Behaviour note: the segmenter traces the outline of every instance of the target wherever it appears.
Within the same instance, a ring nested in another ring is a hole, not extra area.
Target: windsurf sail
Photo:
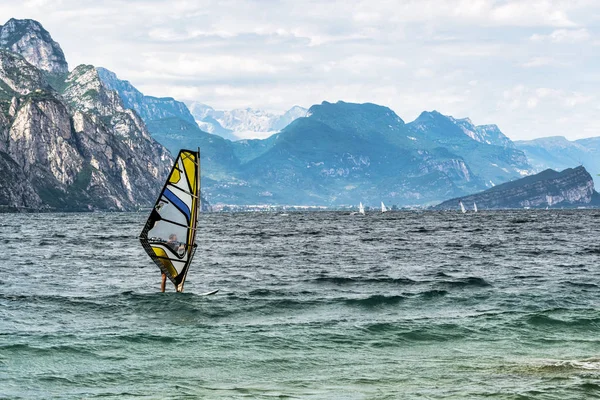
[[[466,213],[466,210],[463,203],[461,202],[463,201],[459,201],[459,203],[462,213]]]
[[[478,209],[476,204],[474,201],[473,206],[474,212],[477,213],[478,211]]]
[[[174,284],[178,292],[183,291],[183,286],[197,246],[195,242],[196,236],[198,211],[201,206],[200,199],[200,184],[199,151],[181,150],[178,155],[165,184],[140,235],[141,244],[147,253],[160,269]]]
[[[365,210],[363,204],[362,206],[362,202],[360,202],[359,205],[359,213],[363,215],[365,215]]]
[[[385,206],[383,202],[381,202],[381,212],[384,213],[388,211],[387,207]]]

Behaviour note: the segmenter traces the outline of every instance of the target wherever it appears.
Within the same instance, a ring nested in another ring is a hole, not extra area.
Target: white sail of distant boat
[[[361,215],[365,215],[365,210],[363,204],[362,206],[362,202],[360,202],[359,205],[359,212]]]
[[[459,203],[462,213],[466,213],[466,210],[462,201],[459,201]]]
[[[388,210],[384,204],[385,203],[381,202],[381,212],[384,213],[388,211]]]
[[[474,201],[473,208],[475,213],[479,212],[478,211],[478,209],[476,204]]]

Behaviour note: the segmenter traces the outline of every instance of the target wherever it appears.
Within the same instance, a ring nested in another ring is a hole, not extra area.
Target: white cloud
[[[540,122],[568,115],[575,132],[586,131],[586,118],[574,118],[569,114],[575,111],[595,120],[597,112],[594,102],[600,89],[599,66],[591,48],[599,29],[593,17],[600,11],[600,5],[587,0],[316,0],[294,1],[222,0],[149,0],[123,1],[29,0],[29,2],[0,2],[0,16],[38,19],[61,45],[72,68],[82,63],[107,67],[149,95],[168,96],[187,101],[200,101],[220,109],[250,107],[282,112],[296,104],[308,107],[323,100],[338,101],[371,102],[388,106],[409,122],[424,110],[437,109],[444,113],[471,117],[476,121],[506,126],[511,137],[536,133]],[[558,134],[559,127],[546,125],[543,135]]]
[[[550,66],[565,66],[569,64],[557,60],[551,57],[535,57],[522,64],[523,67],[530,68]]]
[[[538,42],[549,41],[555,43],[574,43],[581,42],[589,40],[591,36],[588,30],[584,28],[578,29],[561,29],[555,30],[548,35],[538,34],[537,33],[530,36],[530,40],[534,42]]]

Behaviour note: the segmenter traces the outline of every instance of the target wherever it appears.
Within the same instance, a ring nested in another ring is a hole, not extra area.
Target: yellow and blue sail
[[[181,150],[177,157],[166,182],[155,204],[140,236],[140,240],[145,250],[160,269],[173,283],[179,291],[183,290],[183,286],[188,270],[196,249],[197,214],[201,206],[200,197],[200,173],[199,164],[200,160],[199,151]]]

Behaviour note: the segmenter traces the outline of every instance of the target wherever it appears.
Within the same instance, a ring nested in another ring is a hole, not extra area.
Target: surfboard
[[[207,296],[216,294],[219,290],[220,289],[217,289],[215,290],[201,294],[201,296]]]

